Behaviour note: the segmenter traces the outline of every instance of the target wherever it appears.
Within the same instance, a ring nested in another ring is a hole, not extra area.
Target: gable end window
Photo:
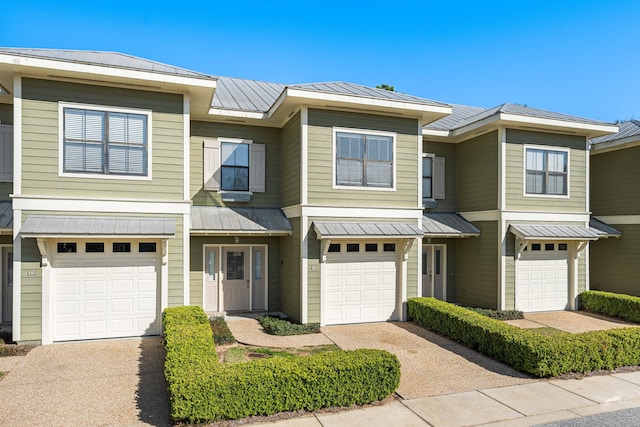
[[[146,114],[65,107],[63,107],[63,154],[62,158],[63,166],[63,172],[110,175],[141,176],[148,176],[148,122],[150,117]]]
[[[539,195],[568,195],[568,152],[533,148],[526,148],[526,194]]]
[[[248,140],[225,138],[216,138],[203,140],[203,188],[210,191],[231,192],[265,192],[266,188],[265,181],[265,145]]]
[[[375,187],[384,188],[393,188],[394,182],[393,146],[394,136],[341,132],[336,132],[336,162],[335,181],[338,186]]]

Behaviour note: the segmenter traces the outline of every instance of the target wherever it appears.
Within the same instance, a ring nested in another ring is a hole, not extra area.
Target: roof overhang
[[[81,83],[103,85],[117,85],[142,90],[158,91],[189,94],[192,113],[199,112],[205,116],[211,103],[216,86],[216,78],[194,77],[131,69],[120,67],[35,57],[4,53],[0,53],[0,84],[11,91],[13,87],[13,75],[45,79],[66,80]]]
[[[71,216],[28,215],[20,231],[21,238],[147,238],[165,239],[175,237],[176,229],[176,221],[170,218],[122,217]]]
[[[480,235],[480,230],[457,213],[426,213],[423,215],[422,228],[424,233],[424,237],[431,238],[455,238],[476,237]]]
[[[450,133],[453,137],[475,131],[482,127],[489,126],[496,126],[534,128],[537,130],[545,130],[553,132],[562,132],[585,136],[589,138],[606,135],[618,132],[618,127],[615,125],[577,122],[518,115],[505,113],[498,113],[489,117],[454,130]]]
[[[388,115],[419,119],[424,123],[429,123],[451,114],[452,108],[448,106],[432,105],[408,102],[399,100],[383,99],[372,97],[330,93],[286,87],[267,112],[246,111],[216,108],[209,108],[209,114],[226,117],[231,119],[253,121],[269,121],[278,126],[283,125],[302,105],[324,109],[328,108],[370,114],[377,114]]]
[[[416,226],[410,223],[388,222],[371,222],[349,221],[313,221],[314,229],[319,240],[330,239],[413,239],[423,237],[423,232]]]
[[[282,210],[274,208],[239,208],[204,206],[191,206],[191,235],[212,236],[284,236],[292,235],[292,227]]]
[[[577,241],[579,242],[592,241],[605,237],[605,233],[591,227],[575,225],[541,224],[510,224],[509,231],[522,241]]]
[[[634,135],[627,137],[623,138],[605,142],[593,144],[590,147],[590,151],[592,155],[595,155],[607,152],[628,148],[635,147],[640,145],[640,135]]]
[[[590,220],[589,226],[605,234],[602,236],[606,238],[612,237],[614,238],[618,238],[621,236],[622,232],[611,226],[597,219],[592,217]]]

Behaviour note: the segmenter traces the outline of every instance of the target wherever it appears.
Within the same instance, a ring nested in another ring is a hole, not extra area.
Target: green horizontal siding
[[[287,123],[282,129],[281,136],[282,143],[281,154],[281,173],[282,187],[281,202],[283,207],[301,204],[301,128],[301,115],[298,111]]]
[[[297,321],[301,321],[301,239],[300,218],[290,218],[289,220],[293,228],[293,232],[291,236],[281,237],[281,284],[280,288],[281,296],[281,309],[292,318]]]
[[[418,193],[418,156],[418,120],[336,111],[310,109],[308,115],[308,200],[310,204],[330,206],[377,207],[416,207],[421,205],[421,197]],[[357,130],[396,132],[395,162],[396,176],[395,191],[379,191],[368,189],[357,190],[333,188],[334,157],[333,127],[347,128]]]
[[[41,257],[35,239],[23,239],[21,243],[21,268],[20,275],[21,279],[20,298],[22,307],[20,315],[21,331],[20,341],[34,341],[39,342],[42,338],[42,310],[41,303],[37,302],[42,300],[42,282]],[[27,275],[30,270],[36,272],[36,276]]]
[[[437,201],[437,206],[430,210],[436,212],[453,212],[457,211],[457,193],[456,170],[456,144],[424,141],[423,148],[424,153],[434,154],[438,157],[445,157],[445,198]]]
[[[590,289],[607,291],[632,295],[640,296],[640,262],[640,224],[614,224],[615,228],[621,231],[622,235],[618,238],[601,239],[590,244]]]
[[[231,205],[269,207],[280,207],[280,177],[281,173],[280,162],[280,130],[275,128],[204,122],[191,122],[190,155],[190,196],[194,205],[209,206],[220,206]],[[250,203],[235,203],[223,202],[221,195],[214,191],[203,190],[203,139],[208,138],[216,138],[218,137],[253,140],[251,141],[265,145],[265,169],[266,191],[262,193],[253,193]]]
[[[457,301],[465,305],[496,309],[499,285],[498,278],[498,221],[485,221],[472,223],[481,230],[480,237],[467,238],[459,240],[456,245],[456,258],[457,276],[455,293]]]
[[[584,212],[586,208],[586,196],[587,179],[586,175],[588,156],[586,149],[586,141],[584,137],[528,131],[507,129],[506,158],[506,209],[552,212]],[[537,196],[524,196],[524,177],[526,168],[525,159],[525,144],[544,146],[550,149],[559,148],[570,148],[569,177],[569,198],[564,198]]]
[[[591,209],[594,215],[636,215],[640,213],[640,172],[640,146],[602,153],[592,152],[590,172],[591,178]]]
[[[26,195],[40,195],[68,197],[103,197],[170,200],[183,200],[183,157],[184,133],[182,96],[178,95],[45,80],[25,79],[23,80],[22,127],[22,192]],[[149,167],[153,180],[112,179],[64,177],[58,176],[59,131],[58,102],[70,102],[117,108],[134,108],[152,111],[151,157]]]
[[[456,159],[458,211],[465,212],[472,211],[493,210],[498,208],[498,132],[494,131],[459,143],[457,147]]]

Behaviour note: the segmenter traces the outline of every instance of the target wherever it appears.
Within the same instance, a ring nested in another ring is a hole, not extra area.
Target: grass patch
[[[228,348],[224,354],[223,360],[225,364],[229,364],[246,362],[263,359],[272,358],[292,358],[336,351],[341,349],[335,345],[323,345],[321,346],[307,346],[300,348],[272,348],[262,347],[236,346]]]
[[[551,327],[539,327],[537,328],[530,328],[529,330],[544,336],[548,336],[565,334],[569,334],[569,332],[563,331],[563,330]]]
[[[0,370],[0,381],[6,374],[6,372],[1,372]]]
[[[269,334],[279,336],[285,336],[307,334],[316,333],[320,332],[320,324],[318,323],[299,324],[291,322],[289,319],[284,319],[276,316],[268,315],[259,317],[258,320],[265,331]]]
[[[236,341],[227,324],[223,317],[212,317],[208,319],[213,333],[214,342],[219,345],[235,343]]]

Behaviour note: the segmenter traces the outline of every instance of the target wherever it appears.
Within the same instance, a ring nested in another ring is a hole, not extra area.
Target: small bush
[[[227,324],[223,317],[211,317],[209,320],[211,327],[214,339],[214,343],[220,345],[228,344],[236,342],[236,341]]]
[[[273,316],[262,316],[257,319],[268,334],[279,336],[284,336],[317,333],[320,331],[320,323],[297,324],[285,319]]]
[[[636,323],[640,323],[640,297],[633,296],[609,292],[599,291],[585,291],[580,294],[582,306],[587,310],[598,313],[627,320]]]
[[[164,334],[166,351],[165,372],[170,396],[171,414],[173,420],[194,423],[243,418],[254,415],[267,415],[285,411],[314,410],[322,407],[341,406],[370,403],[384,398],[394,392],[400,382],[400,365],[396,356],[385,351],[365,349],[314,354],[307,357],[263,359],[248,363],[222,365],[218,362],[212,337],[212,331],[202,309],[167,308],[163,314]]]
[[[516,310],[496,310],[480,308],[472,307],[463,307],[467,309],[488,317],[499,320],[513,320],[524,319],[524,315],[522,311]]]
[[[409,316],[418,324],[464,344],[471,348],[505,363],[521,371],[540,377],[554,376],[569,372],[586,372],[605,369],[613,369],[624,366],[640,365],[640,328],[627,328],[604,331],[596,331],[579,334],[561,333],[546,336],[527,329],[521,329],[503,322],[483,316],[470,310],[431,298],[411,298],[408,303]]]

